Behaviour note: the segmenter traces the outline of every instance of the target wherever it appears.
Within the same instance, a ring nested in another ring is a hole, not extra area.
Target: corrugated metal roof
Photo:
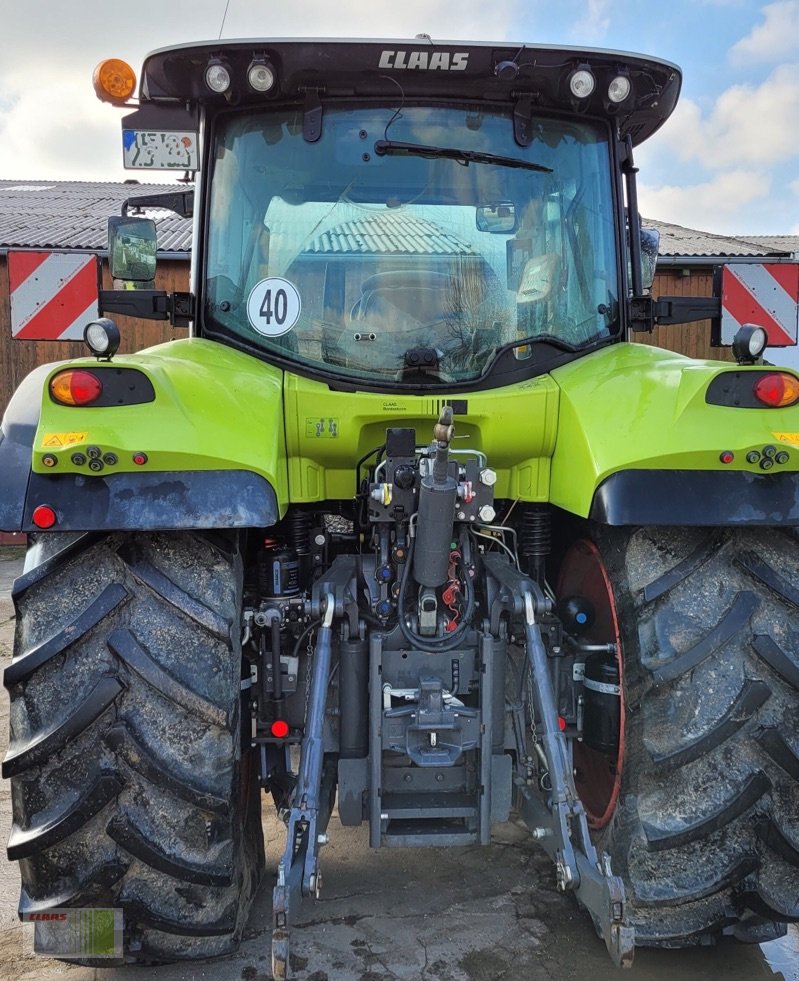
[[[776,254],[781,255],[792,250],[783,250],[770,244],[781,237],[760,237],[752,236],[742,237],[724,236],[643,217],[642,222],[645,226],[657,229],[661,234],[659,254],[665,257],[713,257],[726,258],[767,256]]]
[[[103,251],[107,246],[107,216],[120,213],[121,204],[127,197],[175,190],[186,185],[61,181],[20,181],[0,180],[0,248],[47,248]],[[431,254],[464,253],[469,248],[436,226],[419,219],[390,214],[381,214],[340,226],[318,237],[306,251],[325,252],[391,252],[426,251]],[[799,253],[799,235],[724,236],[646,218],[645,224],[656,228],[661,232],[660,255],[666,258],[721,258],[783,256]],[[191,248],[191,221],[168,212],[155,212],[159,236],[159,252],[188,253]],[[414,231],[408,223],[418,222]]]
[[[794,255],[799,255],[799,235],[747,235],[741,237],[759,246],[774,250],[784,251]]]
[[[31,181],[0,180],[0,248],[43,248],[103,251],[107,245],[107,220],[109,216],[119,214],[122,202],[131,196],[184,189],[186,185],[170,184],[159,185],[138,183]],[[185,253],[191,249],[191,220],[182,218],[170,212],[149,212],[157,221],[159,252]]]
[[[462,242],[436,224],[421,218],[398,214],[381,213],[341,224],[322,233],[304,250],[305,254],[318,254],[447,255],[476,255],[469,245]]]

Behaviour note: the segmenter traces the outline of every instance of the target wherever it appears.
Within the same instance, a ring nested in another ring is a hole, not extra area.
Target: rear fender
[[[48,381],[65,363],[44,366],[28,376],[15,394],[4,419],[0,449],[0,530],[37,531],[32,512],[42,504],[51,507],[57,516],[53,531],[251,527],[270,526],[286,512],[288,491],[282,401],[282,372],[264,363],[220,345],[192,338],[166,344],[104,364],[87,358],[69,363],[69,367],[88,368],[103,377],[114,397],[102,405],[78,407],[58,404],[49,395]],[[130,369],[150,382],[146,398],[118,386],[119,369]]]
[[[709,385],[720,376],[764,371],[762,367],[692,359],[645,344],[618,344],[554,370],[551,375],[561,389],[557,442],[552,461],[550,501],[564,510],[611,525],[657,524],[666,525],[799,525],[799,406],[780,408],[746,407],[747,402],[730,398],[731,405],[706,400]],[[780,458],[766,469],[760,463],[769,452]],[[719,379],[716,389],[732,383]]]

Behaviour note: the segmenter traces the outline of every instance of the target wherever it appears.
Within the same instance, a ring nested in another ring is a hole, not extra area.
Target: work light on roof
[[[205,80],[206,84],[211,91],[217,94],[223,94],[227,92],[231,85],[231,77],[230,72],[226,65],[217,59],[213,59],[208,65],[205,72]]]
[[[583,64],[578,66],[569,76],[569,88],[572,95],[578,99],[584,99],[589,97],[594,91],[596,84],[595,78],[588,65]]]
[[[248,81],[250,86],[254,91],[262,93],[270,91],[273,87],[275,83],[275,73],[271,64],[264,58],[254,58],[250,64],[247,74]]]
[[[623,102],[629,97],[632,87],[629,75],[625,74],[619,74],[610,81],[607,94],[609,102],[613,104],[617,105]]]

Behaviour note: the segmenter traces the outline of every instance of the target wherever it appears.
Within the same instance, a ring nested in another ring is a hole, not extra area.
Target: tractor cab
[[[679,70],[668,64],[614,53],[473,45],[264,41],[262,45],[191,46],[153,53],[144,65],[141,108],[124,122],[126,156],[132,166],[181,166],[180,139],[200,148],[194,167],[201,234],[196,244],[193,286],[194,332],[306,375],[369,387],[406,389],[423,384],[491,387],[507,383],[508,373],[536,373],[624,337],[627,327],[626,296],[640,290],[641,238],[626,228],[621,175],[633,180],[632,145],[656,129],[673,108],[680,84]],[[182,119],[176,100],[188,106]]]

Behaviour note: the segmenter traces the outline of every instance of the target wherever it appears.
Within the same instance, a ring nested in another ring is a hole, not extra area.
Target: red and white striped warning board
[[[730,345],[738,328],[745,323],[761,326],[767,331],[770,346],[788,346],[796,344],[799,330],[799,263],[770,263],[764,264],[730,263],[723,266],[721,296],[721,343]]]
[[[85,324],[98,316],[99,278],[99,262],[95,255],[41,251],[31,252],[9,251],[8,256],[12,336],[18,339],[43,340],[82,340]]]

